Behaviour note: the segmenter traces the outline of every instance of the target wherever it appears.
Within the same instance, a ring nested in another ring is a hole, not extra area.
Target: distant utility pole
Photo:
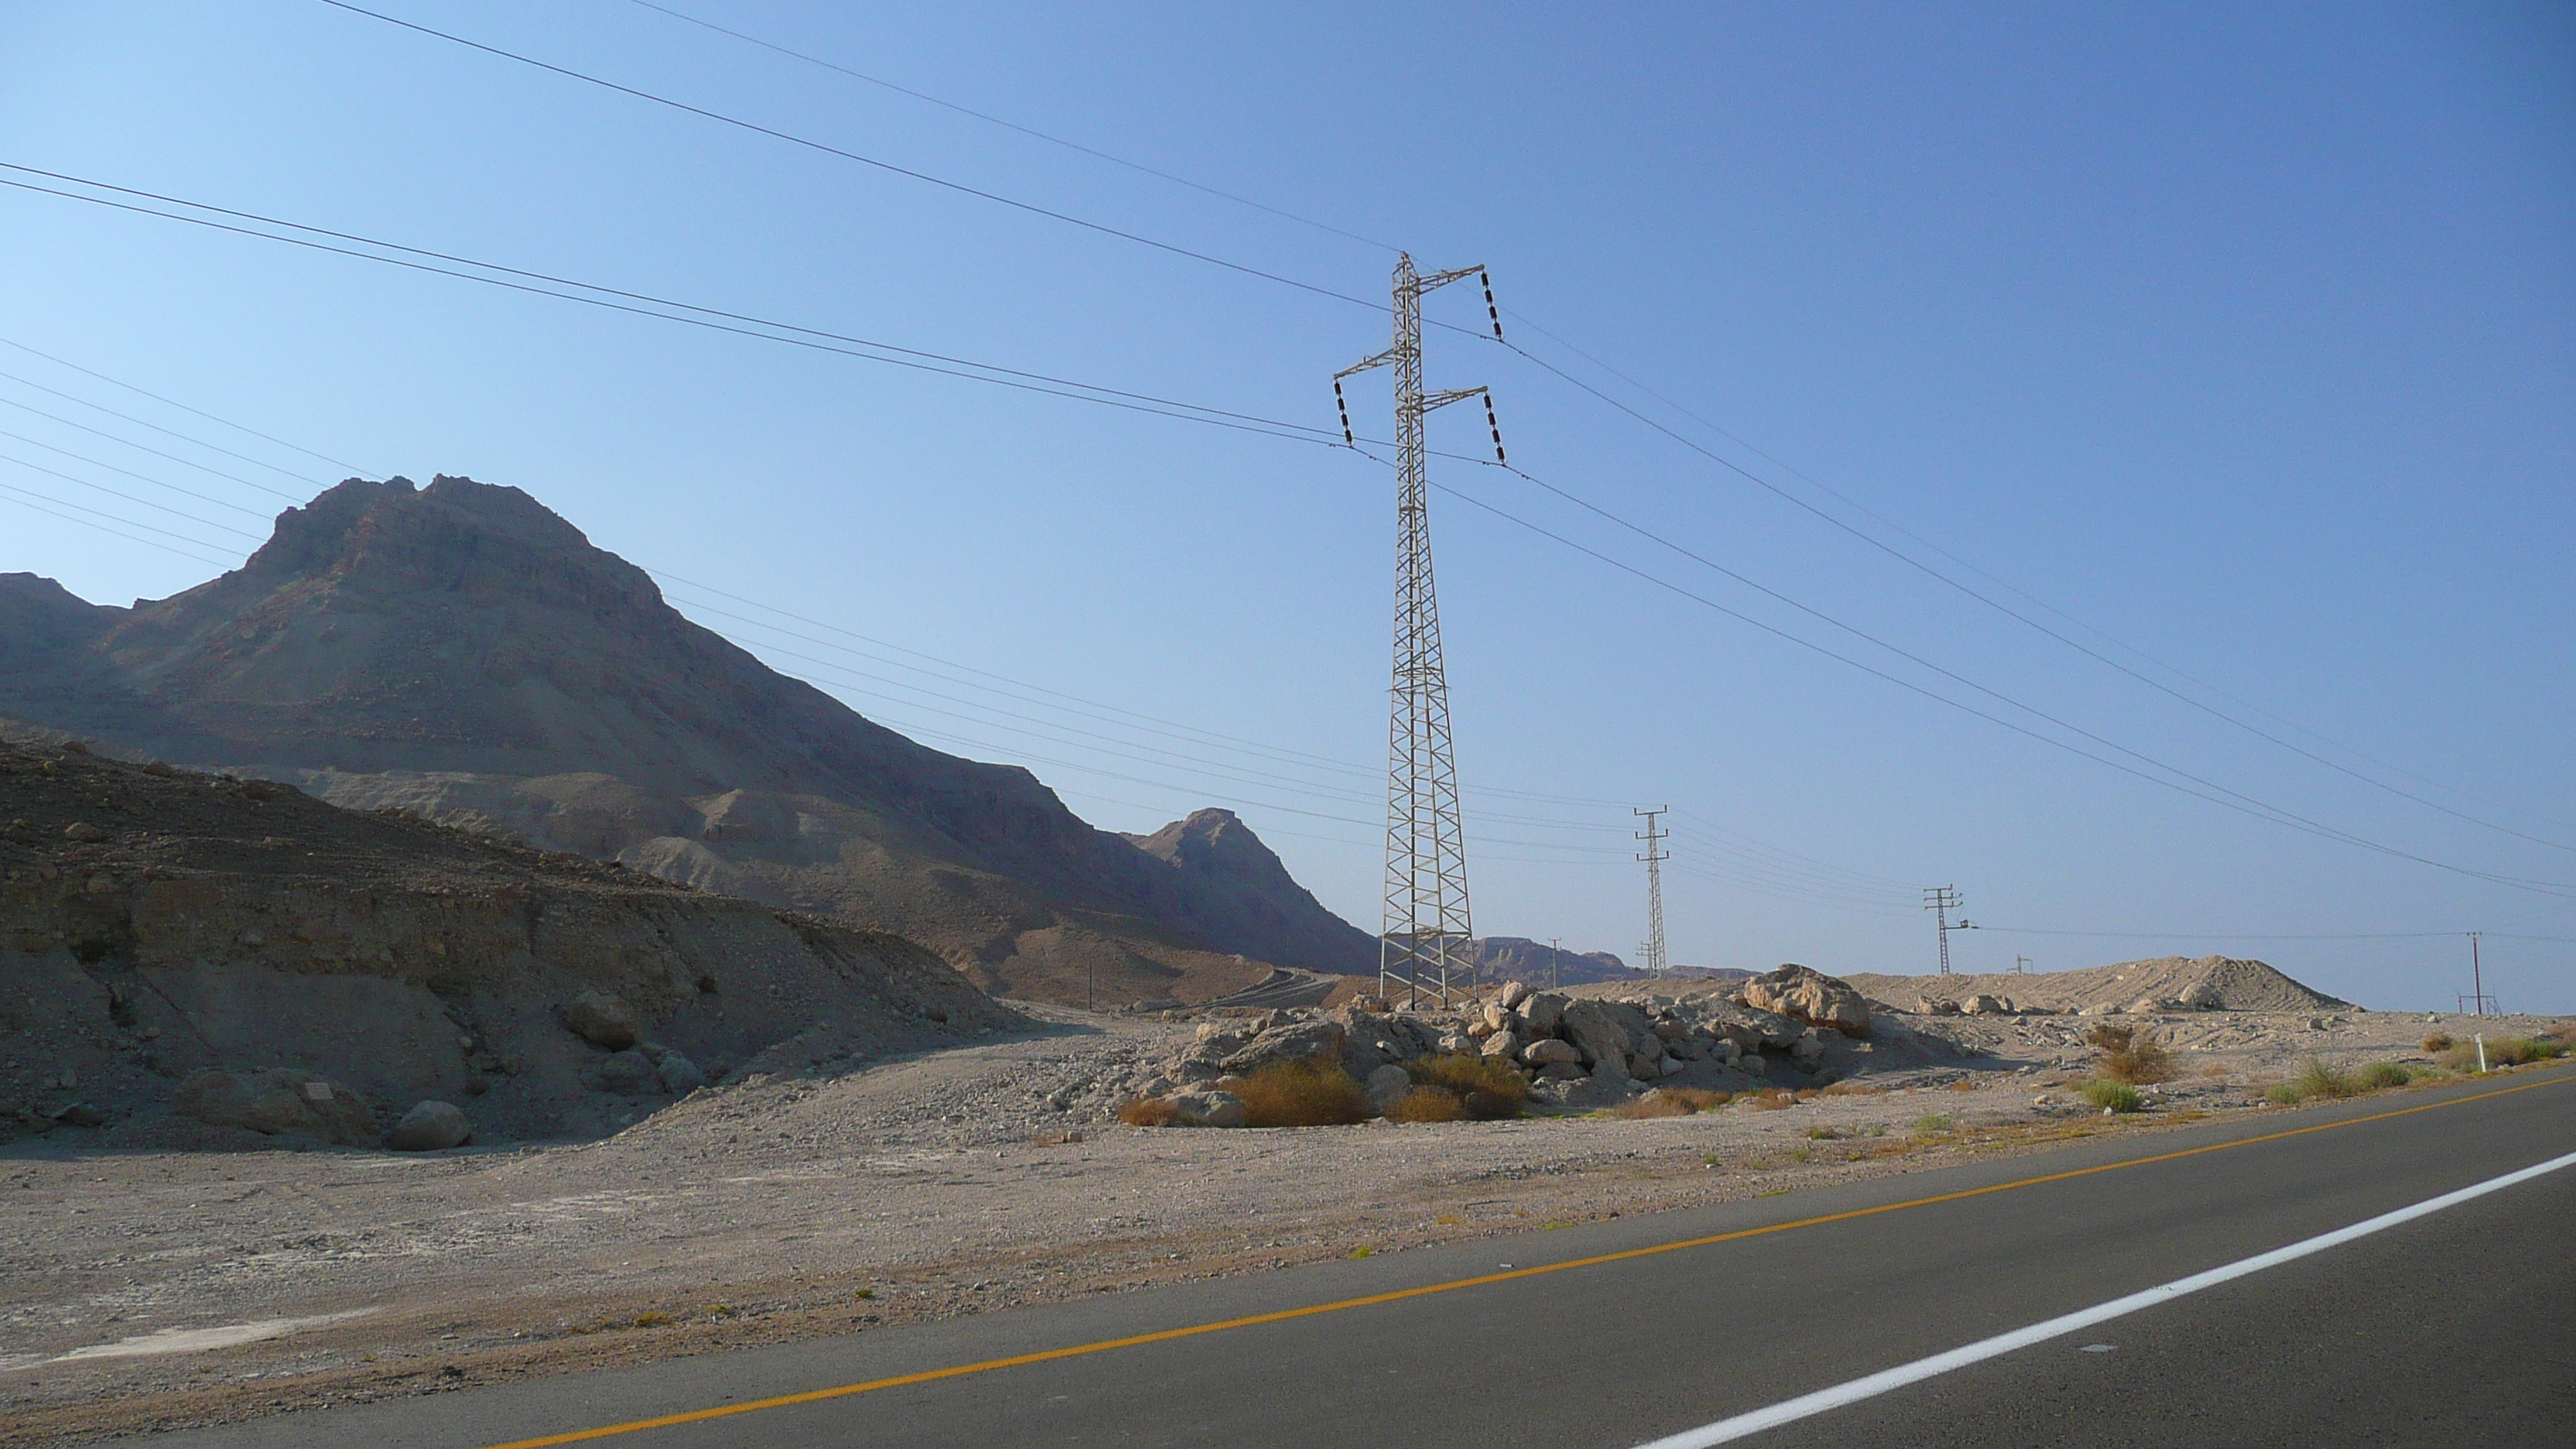
[[[1561,938],[1551,937],[1551,991],[1561,987]]]
[[[2016,963],[2015,974],[2026,974],[2026,969],[2031,958],[2017,953],[2015,959]]]
[[[1470,397],[1483,397],[1499,460],[1503,453],[1489,393],[1484,387],[1425,393],[1422,386],[1421,295],[1469,276],[1485,279],[1482,266],[1419,275],[1409,254],[1402,254],[1392,275],[1392,345],[1333,377],[1347,445],[1356,447],[1341,379],[1380,366],[1393,367],[1399,536],[1391,707],[1387,860],[1381,938],[1380,995],[1400,982],[1415,1007],[1427,992],[1445,1006],[1451,999],[1454,978],[1473,969],[1462,957],[1472,935],[1460,806],[1428,528],[1424,416],[1430,411]],[[1483,280],[1495,336],[1502,337],[1489,280]]]
[[[2483,992],[2480,953],[2480,931],[2466,932],[2472,948],[2473,994],[2458,998],[2459,1010],[2481,1016],[2501,1013],[2493,998]]]
[[[1660,878],[1660,863],[1670,856],[1660,848],[1660,842],[1670,834],[1659,829],[1659,816],[1669,810],[1669,806],[1635,810],[1631,813],[1646,818],[1647,828],[1635,836],[1647,843],[1647,852],[1636,857],[1647,865],[1649,908],[1649,931],[1644,947],[1645,966],[1651,977],[1662,978],[1667,974],[1666,937]]]
[[[1953,974],[1947,937],[1951,930],[1975,929],[1972,923],[1963,918],[1953,923],[1949,918],[1949,912],[1963,908],[1963,900],[1954,885],[1924,889],[1924,908],[1935,911],[1939,942],[1939,974],[1946,977]]]

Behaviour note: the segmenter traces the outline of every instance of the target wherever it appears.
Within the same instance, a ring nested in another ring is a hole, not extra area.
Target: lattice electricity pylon
[[[1427,993],[1444,1006],[1475,986],[1466,948],[1472,936],[1463,834],[1428,526],[1424,417],[1430,411],[1470,397],[1484,397],[1499,460],[1503,453],[1489,393],[1483,387],[1423,393],[1420,296],[1427,291],[1485,271],[1477,266],[1420,276],[1409,255],[1400,255],[1393,276],[1393,334],[1390,348],[1334,375],[1334,386],[1347,443],[1354,443],[1341,379],[1382,365],[1394,368],[1399,534],[1391,705],[1387,865],[1381,937],[1380,995],[1392,996],[1398,984],[1415,1007]],[[1485,289],[1496,336],[1502,335],[1488,280]]]
[[[1924,909],[1935,911],[1939,945],[1939,974],[1946,977],[1953,974],[1947,937],[1951,931],[1976,929],[1975,925],[1964,918],[1955,921],[1949,920],[1949,912],[1963,908],[1963,901],[1955,886],[1946,886],[1924,889]]]
[[[1649,935],[1643,944],[1644,968],[1651,977],[1662,978],[1667,974],[1666,937],[1661,887],[1660,863],[1668,857],[1659,844],[1671,833],[1659,830],[1659,818],[1670,807],[1656,807],[1652,809],[1635,809],[1632,813],[1646,818],[1647,829],[1636,836],[1647,843],[1647,852],[1636,857],[1647,865],[1649,908]]]

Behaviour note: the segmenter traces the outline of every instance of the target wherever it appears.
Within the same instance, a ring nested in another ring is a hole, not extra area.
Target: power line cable
[[[266,540],[261,536],[183,512],[169,505],[122,492],[43,465],[35,464],[10,454],[0,453],[0,460],[128,501],[169,512],[177,517],[260,543]]]
[[[191,442],[200,447],[316,486],[327,486],[326,480],[315,479],[254,457],[207,443],[163,426],[146,421],[11,373],[0,372],[0,378],[34,389],[135,425]],[[235,480],[289,499],[299,496],[239,479]]]
[[[2339,839],[2371,850],[2496,883],[2554,894],[2571,889],[2561,883],[2545,882],[2504,876],[2492,872],[2484,872],[2436,860],[2366,839],[2334,827],[2324,826],[2175,768],[2109,740],[2107,738],[2057,720],[2047,714],[1964,678],[1939,669],[1856,628],[1845,624],[1764,587],[1763,591],[1806,612],[2009,704],[2015,707],[2064,728],[2066,728],[2133,758],[2221,792],[2223,794],[2235,796],[2244,803],[2218,801],[2217,798],[2198,790],[2192,790],[2159,777],[2101,757],[1898,678],[1898,677],[1774,627],[1589,548],[1568,538],[1527,521],[1446,485],[1432,485],[1477,507],[1496,515],[1560,544],[1595,558],[1675,592],[1680,595],[1810,649],[1900,685],[1901,687],[1978,716],[2011,729],[2035,739],[2042,741],[2145,779],[2215,802],[2228,804],[2228,807],[2261,818],[2275,818],[2276,815],[2282,823],[2292,823],[2294,827],[2330,839]],[[296,237],[280,237],[273,234],[150,209],[98,197],[91,197],[1,178],[0,183],[118,209],[133,211],[316,249],[324,250],[424,271],[429,271],[513,289],[834,352],[847,352],[848,350],[819,343],[801,337],[779,337],[774,333],[754,331],[743,327],[733,327],[704,317],[676,316],[665,312],[652,311],[594,297],[582,297],[491,277],[483,277],[403,260],[401,258],[390,258],[338,248]],[[1235,422],[1228,421],[1223,417],[1208,417],[1167,411],[1117,400],[1037,386],[1004,378],[985,377],[975,373],[951,372],[951,375],[1136,410],[1177,417],[1190,421],[1199,421],[1222,427],[1231,427],[1238,431],[1257,432],[1298,441],[1315,442],[1317,439],[1311,435],[1323,430],[1310,429],[1301,424],[1275,423],[1274,420],[1262,420],[1274,423],[1274,427],[1300,429],[1297,433],[1274,431],[1272,427],[1255,427]],[[1565,491],[1545,483],[1533,476],[1516,468],[1510,470],[1530,482],[1580,505],[1622,526],[1630,529],[1658,543],[1693,558],[1720,572],[1728,572],[1730,576],[1742,580],[1742,576],[1733,574],[1724,568]],[[211,208],[149,193],[140,193],[127,188],[111,187],[102,183],[93,183],[58,173],[36,171],[35,169],[0,163],[0,168],[98,187],[129,195],[142,195],[172,204],[197,207],[219,213],[240,216],[247,214],[228,212],[221,208]],[[847,353],[877,361],[893,363],[895,365],[922,367],[929,371],[946,372],[948,369],[926,366],[905,359],[887,358],[859,352]],[[1347,443],[1338,444],[1385,466],[1393,466],[1365,449]],[[322,233],[321,229],[302,227],[300,224],[282,222],[272,223],[329,235],[343,235],[337,233]],[[411,251],[418,255],[437,255],[419,252],[417,249],[401,248],[391,244],[379,244],[395,250]],[[708,312],[709,309],[689,307],[689,304],[664,303],[697,312]],[[1169,400],[1159,400],[1173,407],[1197,408],[1197,405],[1170,403]],[[616,292],[615,289],[592,288],[592,290],[610,292],[614,295],[636,295]],[[564,285],[591,287],[591,284],[563,282]],[[1200,413],[1217,412],[1219,410],[1199,409]],[[768,324],[787,328],[789,324]],[[490,270],[514,271],[496,267]],[[811,333],[811,329],[792,329]],[[1090,386],[1085,384],[1068,384],[1070,386]],[[337,0],[325,0],[325,3],[337,3]],[[1624,406],[1616,403],[1616,400],[1610,400],[1615,406]],[[987,366],[982,364],[967,364],[972,366]],[[468,265],[482,265],[477,263],[464,263]],[[514,273],[518,275],[532,275],[527,273]],[[872,346],[883,346],[883,344],[867,344]],[[1009,371],[1005,369],[992,369],[996,371]],[[1098,391],[1112,391],[1107,389],[1096,389]],[[1507,465],[1488,465],[1488,466],[1507,466]],[[1136,396],[1133,393],[1124,396]],[[1762,588],[1763,586],[1753,585],[1754,587]],[[909,351],[909,349],[892,349]],[[270,220],[265,218],[253,219]],[[712,313],[711,315],[725,315]]]
[[[364,476],[374,476],[359,466],[325,455],[222,418],[52,355],[5,337],[0,337],[0,344],[165,405],[232,429]],[[288,498],[296,495],[279,494]]]
[[[1238,194],[1209,185],[874,76],[824,58],[709,21],[648,0],[630,0],[633,4],[694,26],[853,78],[862,82],[1133,171],[1390,253],[1402,250],[1396,246]]]
[[[1363,298],[993,192],[592,75],[363,8],[340,0],[319,0],[325,5],[638,99],[1059,222],[1302,291],[1376,310],[1378,304]]]
[[[210,495],[203,494],[68,450],[42,441],[0,429],[0,437],[32,446],[154,485],[202,501],[257,517],[265,517],[259,511]]]
[[[137,529],[201,547],[218,547],[186,535],[134,522],[115,515],[92,509],[43,493],[0,482],[0,488],[13,496],[13,500],[40,512],[53,512],[27,500],[32,499],[121,525],[126,528]],[[225,565],[222,559],[191,553],[186,555],[220,567]],[[171,552],[186,552],[163,544],[153,544]],[[115,529],[101,529],[107,532],[115,532]],[[134,539],[138,542],[151,542],[148,540]],[[82,520],[66,518],[76,523]],[[58,517],[67,517],[61,514],[54,514]]]
[[[502,274],[491,276],[256,229],[1,177],[0,185],[505,289],[993,385],[1320,445],[1340,446],[1338,434],[1326,429],[952,357],[503,266],[13,164],[0,161],[2,169],[376,247]],[[510,279],[520,277],[602,294],[594,297]]]

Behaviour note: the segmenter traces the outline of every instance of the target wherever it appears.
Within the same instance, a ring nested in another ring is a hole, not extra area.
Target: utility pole
[[[1975,929],[1972,923],[1963,918],[1953,923],[1949,918],[1949,911],[1963,908],[1963,900],[1954,885],[1924,889],[1924,909],[1935,911],[1939,943],[1939,975],[1946,977],[1953,974],[1947,937],[1951,930]]]
[[[1561,988],[1561,938],[1551,937],[1551,991]]]
[[[2458,999],[2460,1010],[2484,1016],[2497,1011],[2492,998],[2483,992],[2480,953],[2480,939],[2482,932],[2472,931],[2466,933],[2472,947],[2473,995]]]
[[[2026,956],[2017,953],[2015,959],[2016,965],[2014,974],[2026,974],[2026,969],[2030,959]]]
[[[1424,393],[1422,383],[1421,298],[1424,293],[1470,276],[1485,279],[1482,266],[1419,275],[1409,254],[1402,254],[1392,274],[1392,345],[1333,377],[1347,445],[1356,447],[1341,379],[1383,365],[1394,369],[1399,538],[1391,696],[1387,855],[1381,938],[1380,996],[1401,982],[1413,1007],[1428,993],[1442,1006],[1451,1003],[1454,976],[1466,969],[1462,951],[1472,935],[1460,807],[1428,525],[1424,415],[1469,397],[1483,397],[1499,460],[1503,452],[1488,390],[1481,387]],[[1483,281],[1496,338],[1502,335],[1488,280]]]
[[[1659,816],[1669,810],[1667,806],[1632,810],[1633,814],[1646,818],[1647,827],[1635,837],[1648,843],[1646,853],[1635,857],[1647,865],[1649,908],[1649,929],[1643,952],[1648,975],[1661,980],[1667,973],[1665,923],[1661,896],[1660,863],[1670,856],[1660,848],[1660,842],[1670,834],[1659,829]]]

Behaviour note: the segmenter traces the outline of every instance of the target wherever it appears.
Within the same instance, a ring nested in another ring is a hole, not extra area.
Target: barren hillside
[[[1909,1010],[1922,1000],[1963,1002],[1980,994],[2057,1012],[2195,1009],[2252,1012],[2295,1012],[2349,1007],[2347,1003],[2307,987],[2261,961],[2210,956],[2201,958],[2164,957],[2056,973],[1906,976],[1859,973],[1844,978],[1872,997]]]
[[[1153,850],[1086,825],[1025,770],[958,759],[904,739],[680,616],[645,572],[591,545],[576,529],[520,491],[441,476],[428,486],[350,481],[279,517],[273,537],[241,568],[170,599],[123,608],[87,604],[34,575],[0,576],[0,712],[170,761],[292,779],[321,797],[363,808],[390,807],[626,863],[655,874],[901,934],[936,949],[994,990],[1066,997],[1087,974],[1106,1001],[1206,997],[1259,981],[1266,962],[1348,971],[1374,966],[1369,939],[1316,904],[1237,820],[1216,831],[1186,820],[1156,836]]]
[[[401,818],[350,813],[279,785],[145,767],[77,752],[0,746],[0,1132],[106,1128],[108,1142],[189,1146],[251,1145],[276,1132],[373,1145],[362,1125],[299,1118],[292,1103],[175,1117],[165,1112],[194,1073],[288,1073],[296,1096],[317,1082],[355,1094],[381,1127],[425,1098],[460,1104],[484,1138],[598,1133],[685,1093],[696,1079],[842,1063],[1027,1025],[931,954],[906,941],[691,891],[622,869]],[[584,1004],[608,1015],[623,1007],[631,1029],[582,1032]]]

